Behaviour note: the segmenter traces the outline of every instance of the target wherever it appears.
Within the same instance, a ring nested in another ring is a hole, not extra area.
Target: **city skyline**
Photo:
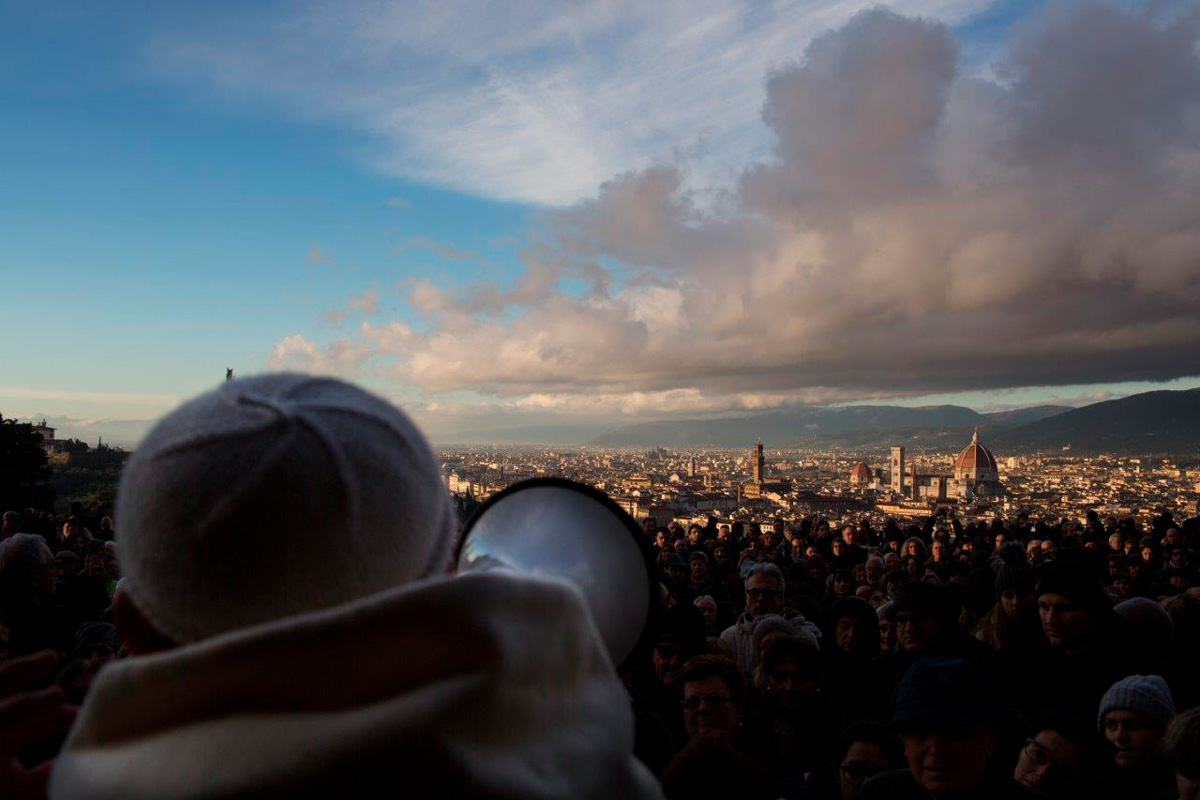
[[[134,4],[104,15],[67,4],[8,3],[1,12],[0,91],[11,113],[0,129],[0,230],[11,327],[30,334],[0,341],[0,414],[90,420],[149,421],[220,380],[223,370],[303,369],[354,379],[408,409],[436,443],[466,432],[549,426],[587,430],[649,420],[730,416],[814,404],[963,405],[983,412],[1043,404],[1074,406],[1155,389],[1200,387],[1200,229],[1200,65],[1196,13],[1186,5],[927,0],[879,6],[831,1],[770,7],[720,1],[649,12],[633,3],[584,8],[493,5],[482,15],[457,5],[208,4],[201,10]]]

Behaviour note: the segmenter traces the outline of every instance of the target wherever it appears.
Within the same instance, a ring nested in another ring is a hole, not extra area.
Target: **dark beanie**
[[[916,610],[925,610],[944,624],[954,623],[956,615],[949,592],[942,587],[923,580],[917,580],[901,585],[897,591],[894,606],[896,612]]]
[[[999,555],[1001,564],[996,574],[994,588],[997,597],[1010,590],[1024,593],[1033,591],[1036,583],[1036,577],[1034,571],[1025,558],[1024,548],[1016,543],[1003,545]]]
[[[689,603],[679,603],[666,611],[657,619],[657,643],[671,642],[692,653],[700,653],[704,650],[706,638],[703,611]]]
[[[1056,561],[1047,570],[1037,585],[1037,597],[1051,593],[1061,595],[1086,610],[1098,616],[1112,614],[1113,602],[1104,590],[1102,582],[1090,567],[1082,563],[1066,561]]]

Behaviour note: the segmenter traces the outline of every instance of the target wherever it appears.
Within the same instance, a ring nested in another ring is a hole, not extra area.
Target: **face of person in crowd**
[[[1037,561],[1041,560],[1043,553],[1040,546],[1040,543],[1035,540],[1027,544],[1027,557],[1032,561]]]
[[[85,573],[90,577],[97,581],[104,582],[107,580],[107,557],[103,554],[95,553],[88,556],[86,560]]]
[[[96,669],[116,659],[116,653],[109,643],[98,642],[83,648],[78,652],[78,657],[86,659],[92,663]]]
[[[869,642],[869,621],[865,620],[854,614],[843,615],[838,619],[835,628],[835,643],[844,653],[852,655],[863,653],[865,647]]]
[[[915,578],[919,575],[920,565],[918,561],[914,556],[910,556],[905,563],[905,570],[910,577]]]
[[[852,578],[849,573],[843,572],[839,572],[835,574],[832,585],[834,595],[841,597],[846,596],[852,592],[854,588],[854,583]]]
[[[750,616],[755,618],[772,613],[777,613],[783,606],[783,594],[780,584],[773,576],[762,574],[751,575],[745,584],[746,604],[746,609]]]
[[[1186,567],[1188,562],[1185,551],[1181,548],[1176,548],[1171,551],[1170,560],[1171,567]]]
[[[918,784],[935,797],[943,796],[966,790],[984,779],[997,734],[993,728],[982,726],[940,726],[918,725],[904,731],[901,735],[911,774]]]
[[[867,780],[890,768],[887,756],[882,747],[873,742],[855,742],[850,747],[838,767],[837,780],[842,800],[849,800]]]
[[[702,538],[702,530],[697,527],[693,527],[689,530],[688,537],[689,543],[693,545],[699,545]]]
[[[834,540],[831,544],[831,552],[834,557],[840,557],[845,551],[845,546],[842,540]]]
[[[1118,534],[1112,534],[1108,539],[1110,550],[1114,552],[1121,552],[1123,545],[1122,537]]]
[[[1124,553],[1127,555],[1131,555],[1136,548],[1136,544],[1131,540],[1127,540],[1124,544],[1123,549]]]
[[[865,565],[857,565],[851,569],[852,582],[856,586],[860,586],[868,582],[866,569]]]
[[[1178,529],[1172,527],[1167,530],[1163,536],[1162,543],[1166,546],[1173,546],[1179,543],[1180,537]]]
[[[828,536],[829,532],[829,526],[827,522],[821,521],[816,527],[816,531],[819,537],[823,538]]]
[[[882,578],[885,573],[885,569],[883,561],[873,558],[868,560],[864,567],[864,576],[868,582],[874,583]]]
[[[1014,779],[1025,785],[1051,795],[1070,790],[1083,780],[1083,753],[1076,744],[1056,731],[1044,730],[1028,740],[1021,752],[1014,773]]]
[[[1188,575],[1181,573],[1171,575],[1168,579],[1169,585],[1177,589],[1184,589],[1188,588],[1190,580]]]
[[[994,539],[994,547],[997,552],[1001,549],[1007,538],[1003,533],[997,533]]]
[[[880,588],[872,590],[867,599],[873,609],[877,609],[885,603],[887,602],[887,596]]]
[[[1123,576],[1114,579],[1112,586],[1113,593],[1121,600],[1128,599],[1131,591],[1131,585],[1129,580]]]
[[[673,543],[673,547],[676,553],[684,553],[687,549],[687,541],[681,538],[677,540]]]
[[[718,528],[717,537],[717,541],[727,542],[732,538],[731,529],[727,526],[721,526]]]
[[[1119,768],[1134,768],[1152,765],[1161,759],[1161,746],[1163,733],[1142,714],[1122,709],[1113,709],[1106,714],[1104,720],[1104,736],[1116,748],[1115,763]]]
[[[1002,611],[1011,619],[1016,619],[1032,609],[1034,602],[1034,594],[1030,591],[1021,591],[1010,589],[1002,592],[1000,600]]]
[[[903,551],[905,556],[917,556],[919,553],[919,547],[917,541],[909,541],[905,543]]]
[[[717,607],[715,601],[709,600],[703,602],[697,601],[696,604],[703,614],[706,628],[712,629],[716,625],[717,617]]]
[[[889,653],[893,651],[897,643],[896,629],[894,623],[885,616],[879,620],[880,636],[880,649],[882,653]]]
[[[897,553],[889,553],[884,556],[884,562],[885,568],[888,572],[901,571],[903,570],[903,562]]]
[[[652,661],[656,676],[663,685],[669,687],[673,685],[674,677],[693,654],[675,642],[659,642],[652,652]]]
[[[1064,596],[1056,593],[1045,593],[1038,598],[1038,609],[1044,632],[1051,645],[1068,653],[1087,648],[1094,642],[1096,635],[1096,621],[1092,614]]]
[[[1152,547],[1146,546],[1141,549],[1141,554],[1143,561],[1149,564],[1154,561],[1154,551]]]
[[[656,528],[656,524],[654,520],[648,518],[642,522],[641,526],[644,534],[649,538],[655,537]]]
[[[669,541],[667,531],[658,531],[655,535],[655,545],[661,549],[667,548]]]
[[[726,548],[722,545],[718,545],[713,548],[712,553],[715,561],[719,562],[727,558],[727,553]]]
[[[896,617],[896,631],[899,645],[910,652],[919,652],[930,644],[941,631],[941,626],[931,611],[921,608],[898,611]]]
[[[768,676],[768,690],[781,710],[788,712],[797,712],[805,709],[816,695],[819,687],[819,676],[813,675],[805,677],[801,667],[794,658],[784,658],[777,663],[774,669]]]
[[[698,585],[706,583],[709,577],[709,569],[707,564],[699,558],[691,560],[690,565],[691,579],[693,583]]]
[[[85,543],[82,536],[72,536],[67,542],[70,550],[76,553],[76,555],[82,555],[84,549]]]
[[[853,545],[855,542],[855,530],[853,526],[845,526],[842,531],[841,536],[842,541],[847,545]]]
[[[770,550],[774,545],[774,535],[769,532],[763,532],[760,537],[760,542],[764,550]]]
[[[945,543],[939,540],[935,540],[931,547],[931,555],[935,561],[941,561],[945,559],[947,552],[947,548]]]
[[[804,556],[804,543],[799,539],[792,539],[790,549],[792,558],[798,560]]]
[[[713,734],[729,737],[733,735],[739,725],[741,715],[732,698],[729,688],[722,679],[716,676],[710,676],[700,680],[690,681],[683,687],[682,704],[685,727],[690,740],[698,735]]]

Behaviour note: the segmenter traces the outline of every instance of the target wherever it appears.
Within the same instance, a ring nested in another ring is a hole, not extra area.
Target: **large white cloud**
[[[1200,12],[1168,20],[1098,4],[1078,3],[1052,8],[1015,32],[992,82],[962,73],[956,40],[944,24],[872,9],[814,40],[797,63],[769,74],[762,116],[776,140],[772,157],[745,170],[736,188],[715,202],[694,203],[684,165],[653,167],[613,176],[592,199],[549,213],[527,256],[528,272],[514,289],[481,284],[461,293],[423,284],[410,297],[430,324],[387,352],[390,373],[430,393],[463,392],[524,408],[609,407],[630,413],[761,407],[797,399],[871,397],[1021,386],[1166,379],[1200,373],[1200,60],[1196,49]],[[364,338],[339,344],[350,361],[371,359],[378,349]],[[562,291],[567,278],[589,282],[591,292]],[[336,354],[318,347],[311,360],[320,365]],[[288,356],[306,353],[293,341]]]

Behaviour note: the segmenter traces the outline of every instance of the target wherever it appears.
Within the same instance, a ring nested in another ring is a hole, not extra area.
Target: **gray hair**
[[[39,534],[17,533],[0,542],[0,585],[5,591],[14,588],[36,568],[54,563],[54,556],[47,543]]]
[[[747,566],[742,569],[742,578],[744,583],[748,582],[751,578],[757,575],[764,575],[772,578],[778,582],[781,591],[786,591],[786,585],[784,577],[781,571],[777,565],[771,562],[747,562]]]

